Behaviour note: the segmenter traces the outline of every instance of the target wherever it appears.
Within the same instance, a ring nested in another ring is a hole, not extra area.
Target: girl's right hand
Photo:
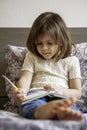
[[[26,93],[23,89],[18,89],[16,92],[13,88],[11,94],[12,99],[14,99],[17,104],[21,104],[22,102],[23,101],[27,98]]]

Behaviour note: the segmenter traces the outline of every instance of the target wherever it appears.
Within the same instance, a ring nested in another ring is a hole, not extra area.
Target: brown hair
[[[58,14],[51,12],[46,12],[41,14],[36,18],[36,19],[33,24],[31,29],[29,35],[27,42],[27,46],[30,51],[34,54],[41,57],[36,48],[35,40],[36,42],[38,38],[38,37],[47,33],[55,40],[55,42],[59,44],[60,46],[60,52],[59,54],[59,50],[58,48],[58,52],[55,56],[57,61],[61,58],[64,58],[70,56],[72,47],[72,45],[68,29],[65,24],[65,23],[61,17],[61,16],[58,15]]]

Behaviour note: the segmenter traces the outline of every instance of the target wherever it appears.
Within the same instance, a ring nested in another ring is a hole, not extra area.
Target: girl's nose
[[[48,49],[47,45],[43,45],[43,49],[45,50]]]

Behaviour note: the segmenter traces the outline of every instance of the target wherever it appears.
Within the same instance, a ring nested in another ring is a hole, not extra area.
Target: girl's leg
[[[19,108],[19,113],[24,117],[30,119],[34,119],[34,115],[35,111],[37,108],[38,107],[42,105],[46,104],[46,99],[45,98],[41,98],[41,99],[36,100],[29,103],[24,104],[26,105],[21,105]]]
[[[51,119],[66,120],[82,120],[83,118],[82,114],[79,112],[70,108],[73,104],[75,101],[72,99],[65,99],[63,100],[59,100],[51,101],[45,104],[38,107],[37,108],[35,112],[35,118],[38,119]]]
[[[47,103],[47,100],[44,98],[40,99],[39,99],[21,106],[20,107],[19,111],[22,116],[26,118],[33,119],[52,119],[67,120],[80,120],[82,119],[82,115],[79,113],[71,109],[70,110],[70,106],[72,106],[73,105],[75,101],[72,99],[61,100],[51,101]]]

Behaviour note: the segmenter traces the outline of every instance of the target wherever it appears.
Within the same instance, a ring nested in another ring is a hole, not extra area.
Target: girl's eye
[[[53,45],[55,43],[51,42],[48,42],[48,45]]]

